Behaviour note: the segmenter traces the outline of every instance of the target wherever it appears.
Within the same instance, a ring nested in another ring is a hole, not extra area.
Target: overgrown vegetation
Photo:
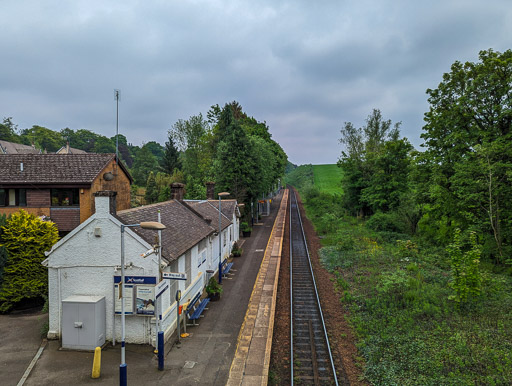
[[[350,320],[357,337],[357,346],[365,361],[364,373],[367,380],[377,385],[506,384],[512,376],[512,295],[509,290],[512,285],[512,278],[508,275],[493,273],[493,264],[483,264],[480,271],[481,281],[476,278],[460,282],[460,271],[451,270],[455,260],[452,254],[459,250],[469,272],[475,272],[475,257],[462,240],[453,242],[454,252],[428,242],[418,237],[395,231],[370,229],[367,222],[347,215],[341,203],[336,197],[316,189],[306,189],[302,194],[308,216],[313,222],[318,233],[323,236],[320,254],[323,265],[335,274],[340,302],[350,309]],[[480,288],[476,293],[467,288]],[[464,302],[464,294],[470,295]]]
[[[58,240],[58,230],[54,223],[45,221],[22,210],[9,216],[3,228],[3,232],[1,242],[1,246],[5,247],[8,257],[4,268],[3,281],[0,288],[0,312],[7,312],[20,302],[40,301],[47,295],[48,287],[48,281],[47,268],[40,264],[45,258],[44,252],[49,250]]]
[[[335,276],[340,299],[351,311],[350,319],[357,337],[357,345],[365,361],[364,375],[373,385],[509,384],[512,377],[512,271],[511,265],[512,241],[512,212],[508,203],[512,198],[511,182],[512,172],[512,126],[512,50],[502,54],[489,50],[481,52],[479,63],[455,63],[435,90],[428,90],[430,109],[426,114],[424,132],[425,150],[422,154],[414,150],[406,138],[400,138],[399,123],[394,125],[376,109],[369,115],[364,126],[357,129],[348,121],[341,130],[341,143],[346,146],[338,164],[343,170],[342,183],[343,195],[340,199],[318,184],[314,174],[320,169],[309,166],[295,168],[286,179],[301,190],[308,216],[313,222],[324,246],[320,252],[322,262]]]

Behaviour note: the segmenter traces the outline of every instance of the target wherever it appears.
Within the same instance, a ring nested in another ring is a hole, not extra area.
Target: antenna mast
[[[120,162],[119,161],[119,147],[118,134],[119,136],[118,129],[119,111],[120,91],[119,89],[114,89],[114,93],[116,102],[116,163]]]

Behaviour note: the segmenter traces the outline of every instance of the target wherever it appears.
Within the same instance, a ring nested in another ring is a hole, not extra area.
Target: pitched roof
[[[224,199],[222,200],[221,209],[222,213],[229,219],[231,220],[235,215],[239,218],[239,211],[237,205],[237,200],[235,199]],[[208,201],[218,212],[218,200],[208,200]]]
[[[197,201],[185,200],[184,202],[189,205],[195,210],[200,213],[203,218],[211,220],[211,226],[215,228],[216,231],[218,231],[219,225],[219,219],[218,204],[216,208],[210,201]],[[223,216],[221,216],[221,226],[223,230],[228,227],[231,223],[231,217],[227,217],[224,208],[224,200],[221,205],[221,209]]]
[[[68,145],[62,147],[54,153],[58,154],[86,154],[87,152],[83,150],[71,147]]]
[[[211,234],[215,232],[214,227],[208,225],[207,221],[181,202],[176,200],[168,201],[141,207],[124,210],[117,213],[116,217],[125,224],[136,224],[145,221],[158,221],[158,210],[160,210],[161,218],[161,223],[165,225],[166,229],[162,231],[162,255],[168,262],[178,259],[181,255]],[[149,243],[154,245],[155,231],[143,229],[139,227],[130,228]]]
[[[0,154],[40,154],[41,151],[32,146],[26,145],[0,140]]]
[[[115,158],[115,154],[103,154],[87,153],[85,154],[10,154],[0,155],[0,184],[91,184],[108,163]],[[131,176],[121,162],[120,166],[131,180]]]

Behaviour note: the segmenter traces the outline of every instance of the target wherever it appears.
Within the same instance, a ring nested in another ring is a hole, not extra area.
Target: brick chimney
[[[94,193],[95,201],[95,212],[103,217],[107,217],[107,214],[111,214],[116,215],[116,201],[117,191],[111,191],[107,190],[105,191],[98,191]]]
[[[208,200],[212,200],[215,199],[215,194],[214,196],[215,188],[215,182],[206,182],[206,197]]]
[[[173,183],[170,185],[171,195],[171,199],[182,201],[184,197],[184,184],[178,183]]]

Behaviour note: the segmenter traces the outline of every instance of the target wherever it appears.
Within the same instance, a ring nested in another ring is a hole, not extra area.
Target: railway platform
[[[158,371],[158,361],[151,345],[126,345],[126,362],[128,366],[128,384],[185,385],[259,385],[267,383],[275,306],[277,282],[288,192],[284,190],[272,202],[270,214],[254,225],[251,237],[243,239],[243,257],[234,258],[233,277],[223,279],[224,291],[220,300],[209,304],[197,327],[187,327],[188,338],[181,338],[181,344],[176,344],[176,335],[167,342],[164,371]],[[105,347],[102,351],[100,379],[91,379],[93,353],[59,350],[59,341],[48,341],[23,385],[119,384],[120,345]],[[11,370],[21,375],[29,365],[32,358],[27,356],[26,360],[18,361]],[[6,385],[18,385],[20,377],[14,376],[1,382]],[[3,348],[4,355],[17,350],[14,346]],[[35,346],[39,347],[40,339]]]

